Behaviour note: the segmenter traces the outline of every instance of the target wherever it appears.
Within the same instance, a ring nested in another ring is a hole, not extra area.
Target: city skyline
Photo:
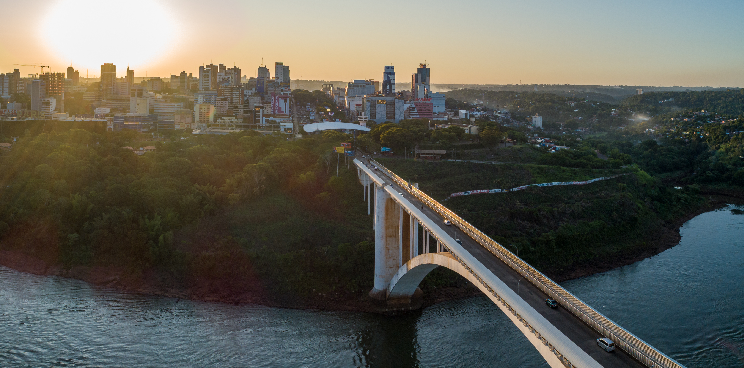
[[[214,62],[242,68],[243,75],[254,76],[260,63],[271,66],[278,61],[292,66],[292,79],[327,80],[382,79],[381,67],[392,64],[401,75],[414,74],[417,64],[426,62],[434,71],[431,83],[528,84],[575,84],[744,87],[744,31],[739,25],[744,17],[744,4],[736,1],[721,1],[711,5],[700,1],[632,1],[623,3],[578,1],[561,5],[541,0],[513,3],[475,1],[453,4],[437,1],[414,5],[383,1],[370,6],[331,1],[312,4],[290,1],[279,7],[268,4],[222,0],[206,8],[193,1],[147,0],[100,4],[91,0],[3,2],[4,10],[26,16],[10,18],[3,30],[3,43],[0,47],[0,70],[7,72],[19,67],[22,75],[40,72],[38,67],[25,67],[13,64],[49,65],[51,70],[61,72],[71,65],[84,77],[98,75],[102,64],[113,63],[120,66],[117,77],[123,77],[126,65],[136,71],[136,77],[173,75],[182,71],[197,74],[199,66]],[[105,32],[92,32],[110,26]]]

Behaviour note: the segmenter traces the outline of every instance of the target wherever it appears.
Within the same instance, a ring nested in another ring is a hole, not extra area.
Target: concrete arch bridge
[[[551,367],[654,367],[677,368],[681,365],[590,307],[557,284],[420,190],[416,184],[407,182],[375,161],[359,155],[353,162],[357,167],[360,182],[364,187],[364,198],[368,204],[368,214],[374,214],[375,242],[375,264],[374,287],[370,294],[373,298],[384,301],[392,308],[408,309],[419,284],[427,274],[437,267],[445,267],[463,276],[475,285],[498,306],[535,347]],[[611,338],[618,349],[610,354],[597,346],[596,339],[603,337]],[[544,305],[547,298],[555,299],[561,307],[553,309]],[[450,222],[452,226],[445,225],[445,220]]]

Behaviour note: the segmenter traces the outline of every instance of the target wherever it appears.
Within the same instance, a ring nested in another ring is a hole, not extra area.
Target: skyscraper
[[[31,110],[36,111],[41,111],[41,103],[42,99],[46,97],[45,94],[45,88],[43,80],[37,79],[32,81],[31,86]]]
[[[134,70],[130,70],[128,65],[127,70],[126,79],[128,83],[129,87],[127,88],[132,88],[134,85]]]
[[[290,84],[290,75],[289,66],[285,66],[282,62],[275,62],[275,77],[277,82],[288,87]]]
[[[239,67],[235,66],[227,69],[225,73],[226,73],[226,77],[229,78],[231,87],[232,86],[240,86],[241,84],[241,70]]]
[[[76,70],[71,66],[67,68],[67,79],[69,79],[72,81],[72,85],[78,85],[79,83],[79,71]]]
[[[48,98],[52,97],[56,99],[56,109],[60,112],[64,112],[64,89],[65,73],[53,73],[52,72],[41,74],[39,79],[42,81],[44,88],[44,97]]]
[[[22,93],[19,90],[19,84],[23,84],[23,80],[21,78],[19,69],[14,69],[14,72],[6,74],[6,78],[8,78],[8,89],[7,93],[9,96],[18,93]]]
[[[382,85],[382,94],[386,96],[391,96],[395,94],[395,75],[394,66],[385,66],[384,71]]]
[[[418,68],[416,73],[412,77],[412,98],[419,99],[428,98],[431,91],[430,84],[430,70],[426,64],[420,64],[419,68]]]
[[[219,66],[212,64],[207,65],[199,67],[199,90],[202,91],[213,90],[217,90],[218,79],[219,73]]]
[[[189,86],[190,80],[189,75],[184,71],[182,71],[179,75],[179,89],[181,93],[184,93],[189,90]]]
[[[270,71],[266,66],[262,65],[258,67],[257,78],[256,91],[259,93],[264,93],[266,88],[266,84],[270,79]]]
[[[101,82],[100,87],[102,98],[105,99],[115,94],[116,80],[116,66],[112,63],[104,63],[101,67]]]

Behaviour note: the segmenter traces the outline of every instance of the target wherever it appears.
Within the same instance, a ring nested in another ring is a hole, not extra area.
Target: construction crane
[[[44,68],[50,68],[50,66],[39,65],[35,64],[15,64],[13,65],[24,66],[40,67],[41,73],[40,75],[44,74],[43,73]]]

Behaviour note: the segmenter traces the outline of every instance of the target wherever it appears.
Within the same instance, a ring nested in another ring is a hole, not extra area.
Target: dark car
[[[557,308],[558,306],[558,304],[555,300],[551,299],[546,299],[545,304],[552,308]]]

